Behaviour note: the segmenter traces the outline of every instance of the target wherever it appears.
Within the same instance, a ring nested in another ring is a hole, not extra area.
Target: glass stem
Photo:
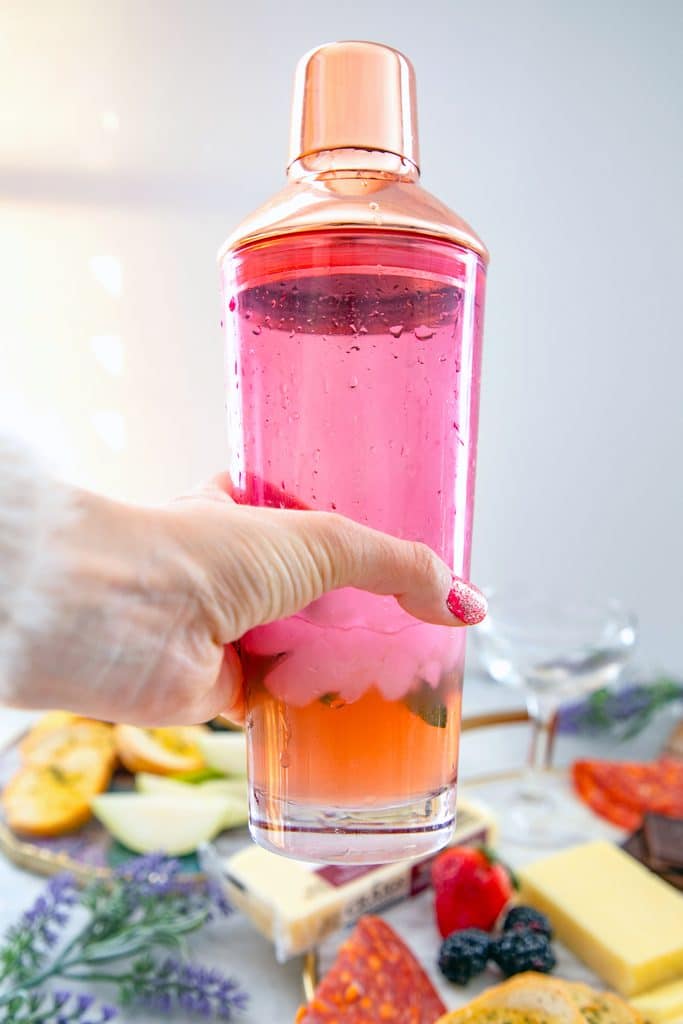
[[[544,800],[542,773],[547,761],[550,738],[549,722],[552,718],[545,714],[544,709],[536,694],[532,691],[528,691],[526,697],[527,711],[529,715],[532,730],[526,771],[522,783],[521,792],[525,800]]]

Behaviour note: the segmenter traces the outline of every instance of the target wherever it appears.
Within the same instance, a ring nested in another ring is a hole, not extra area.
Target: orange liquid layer
[[[417,711],[410,708],[405,700],[386,701],[374,686],[361,698],[347,705],[333,699],[315,700],[303,707],[294,707],[274,698],[262,684],[248,686],[248,727],[251,785],[269,799],[298,801],[344,808],[395,805],[436,792],[455,782],[460,725],[460,688],[430,703],[422,700]]]

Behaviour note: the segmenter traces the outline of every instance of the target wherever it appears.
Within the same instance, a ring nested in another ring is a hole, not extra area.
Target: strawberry
[[[453,932],[472,927],[490,931],[513,893],[513,882],[510,874],[503,864],[496,862],[490,853],[482,848],[466,847],[451,847],[436,858],[432,867],[432,880],[435,893],[435,911],[439,931],[444,938]]]

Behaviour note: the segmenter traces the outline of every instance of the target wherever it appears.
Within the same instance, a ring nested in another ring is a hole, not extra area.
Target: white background
[[[620,595],[640,613],[646,659],[673,672],[682,670],[683,554],[680,536],[683,505],[682,202],[683,3],[673,0],[493,0],[353,3],[106,0],[4,2],[0,10],[0,385],[3,415],[36,436],[73,480],[137,501],[159,501],[222,467],[226,450],[215,251],[234,224],[283,184],[291,76],[298,56],[314,45],[337,38],[368,38],[398,46],[413,59],[418,76],[424,184],[473,223],[491,249],[473,577],[479,582],[562,582],[576,596]]]

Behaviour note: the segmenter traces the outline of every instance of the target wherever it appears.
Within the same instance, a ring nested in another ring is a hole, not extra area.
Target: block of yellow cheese
[[[638,1010],[647,1021],[653,1024],[683,1024],[683,979],[664,985],[643,994],[631,1000],[633,1006]]]
[[[597,841],[568,849],[531,864],[519,872],[523,899],[548,915],[561,941],[622,995],[630,996],[683,977],[683,896],[619,848],[605,841]]]

